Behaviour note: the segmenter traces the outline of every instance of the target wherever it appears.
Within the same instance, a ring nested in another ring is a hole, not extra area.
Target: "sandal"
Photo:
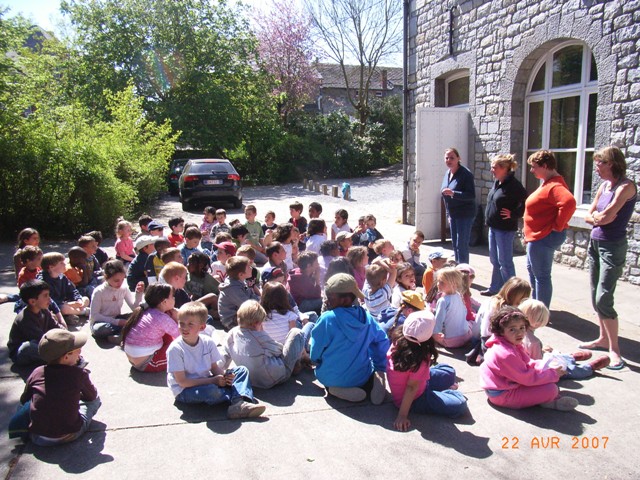
[[[578,345],[578,349],[586,350],[599,351],[608,351],[609,349],[596,344],[592,342],[584,344],[580,344]]]
[[[623,369],[626,365],[625,361],[623,360],[619,360],[621,361],[616,364],[610,365],[605,367],[606,369],[611,370],[618,371]]]

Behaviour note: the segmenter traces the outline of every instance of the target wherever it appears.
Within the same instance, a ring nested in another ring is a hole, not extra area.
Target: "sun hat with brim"
[[[415,291],[411,290],[406,290],[401,293],[402,301],[408,305],[413,307],[419,310],[424,310],[426,307],[423,296],[419,293]]]
[[[360,299],[364,299],[364,295],[358,287],[354,277],[345,273],[338,273],[330,278],[325,285],[325,293],[330,294],[339,294],[350,293]]]
[[[353,235],[353,233],[344,231],[341,231],[336,235],[335,240],[338,242],[345,240],[343,239],[351,238]]]
[[[64,356],[64,355],[85,345],[88,339],[88,334],[81,332],[73,333],[63,329],[51,329],[44,334],[39,343],[38,347],[38,351],[41,358],[48,363],[56,360]]]
[[[235,255],[237,250],[235,245],[231,242],[226,241],[228,242],[222,242],[218,244],[214,244],[217,249],[225,251],[229,255],[233,256]]]
[[[439,248],[437,248],[428,254],[428,258],[430,261],[441,258],[445,258],[445,253],[443,249]]]
[[[136,250],[141,250],[141,249],[146,247],[146,246],[155,244],[155,243],[158,238],[159,237],[155,237],[148,235],[139,236],[134,245]]]
[[[435,318],[431,312],[427,310],[422,310],[424,311],[412,312],[405,320],[402,327],[403,335],[409,341],[420,344],[428,340],[432,336],[435,325]]]
[[[467,273],[470,275],[475,275],[475,270],[469,264],[465,263],[461,263],[455,266],[456,270]]]
[[[276,278],[282,276],[284,276],[284,273],[282,269],[278,267],[266,267],[268,268],[264,269],[261,275],[262,282],[265,283],[275,279]]]

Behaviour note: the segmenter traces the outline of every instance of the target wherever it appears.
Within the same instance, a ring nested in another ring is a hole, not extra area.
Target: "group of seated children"
[[[472,267],[448,261],[441,248],[430,251],[428,265],[420,262],[420,248],[425,236],[417,230],[400,250],[380,235],[373,214],[361,217],[354,231],[349,227],[347,210],[336,210],[329,238],[320,203],[309,204],[310,222],[302,215],[303,205],[296,201],[290,205],[290,220],[276,225],[274,212],[267,212],[264,226],[256,220],[257,210],[252,204],[245,207],[245,224],[237,220],[226,224],[226,211],[207,206],[201,226],[188,224],[180,217],[169,219],[170,234],[163,237],[165,225],[144,215],[139,222],[141,233],[134,238],[131,223],[119,220],[116,229],[115,259],[98,247],[102,238],[98,231],[83,236],[67,255],[41,252],[37,230],[23,229],[14,261],[20,292],[9,340],[10,357],[18,365],[48,364],[35,370],[23,395],[22,418],[30,408],[32,440],[40,444],[53,444],[76,439],[99,406],[97,394],[82,367],[79,351],[86,338],[66,332],[67,321],[77,321],[77,316],[89,315],[91,335],[121,345],[132,368],[142,372],[168,372],[167,382],[178,402],[215,404],[228,403],[229,418],[259,417],[265,410],[253,397],[252,387],[269,388],[282,383],[305,367],[310,367],[331,396],[358,403],[368,397],[374,405],[384,402],[387,381],[399,412],[393,426],[402,432],[409,428],[408,412],[460,416],[467,410],[466,399],[458,390],[454,368],[437,362],[439,346],[452,349],[474,344],[473,364],[481,363],[481,383],[491,403],[512,409],[535,405],[565,410],[575,408],[577,400],[560,396],[556,383],[560,377],[583,378],[606,366],[605,356],[581,366],[575,362],[589,359],[586,351],[564,356],[542,347],[532,331],[548,323],[548,311],[533,301],[521,303],[530,293],[529,283],[514,276],[495,297],[480,305],[471,300]],[[68,411],[66,430],[60,424],[50,429],[42,427],[42,417],[52,404],[47,401],[27,402],[42,393],[37,385],[75,366],[72,404],[84,400],[76,416]],[[210,336],[218,319],[227,334],[220,352]],[[125,301],[132,313],[122,314]]]

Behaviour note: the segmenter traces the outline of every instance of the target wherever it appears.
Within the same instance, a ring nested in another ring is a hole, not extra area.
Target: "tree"
[[[402,2],[398,0],[305,0],[306,10],[310,14],[314,28],[326,47],[326,54],[341,66],[348,92],[348,99],[358,113],[359,133],[364,133],[370,111],[369,100],[369,89],[372,77],[381,60],[398,51],[401,44],[402,34]],[[354,60],[359,67],[359,71],[355,83],[345,65]]]
[[[102,90],[120,91],[131,83],[136,94],[143,99],[143,107],[151,119],[158,121],[171,120],[173,127],[184,132],[180,141],[193,148],[205,149],[220,155],[242,142],[246,124],[247,103],[259,101],[269,92],[261,71],[256,68],[257,43],[239,7],[231,8],[224,1],[194,0],[70,0],[62,2],[62,11],[68,15],[75,30],[75,43],[83,61],[76,83],[85,103],[106,113]]]
[[[264,13],[258,13],[256,33],[259,43],[259,50],[260,58],[266,69],[277,81],[274,92],[278,102],[278,110],[285,124],[290,113],[301,108],[311,97],[317,87],[318,79],[312,63],[318,52],[311,37],[311,19],[298,10],[292,2],[287,0],[272,0],[271,9]]]

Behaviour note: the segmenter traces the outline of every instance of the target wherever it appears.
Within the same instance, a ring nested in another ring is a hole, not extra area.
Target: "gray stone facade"
[[[620,147],[627,156],[628,176],[637,181],[640,163],[640,0],[471,0],[465,1],[411,0],[408,24],[408,61],[409,105],[405,120],[408,127],[407,166],[409,177],[406,218],[412,224],[415,212],[416,107],[444,107],[444,83],[447,77],[466,70],[469,75],[469,112],[471,121],[468,166],[475,172],[478,198],[483,205],[491,185],[490,158],[499,153],[515,153],[521,167],[525,137],[525,98],[527,86],[537,62],[556,46],[569,40],[580,42],[591,50],[598,71],[595,149],[612,144]],[[572,220],[567,241],[556,254],[557,261],[579,268],[587,268],[586,253],[590,227],[583,221],[586,206],[582,205]],[[637,206],[629,228],[629,246],[625,279],[640,285],[640,210]],[[594,173],[592,191],[598,188],[598,178]]]

